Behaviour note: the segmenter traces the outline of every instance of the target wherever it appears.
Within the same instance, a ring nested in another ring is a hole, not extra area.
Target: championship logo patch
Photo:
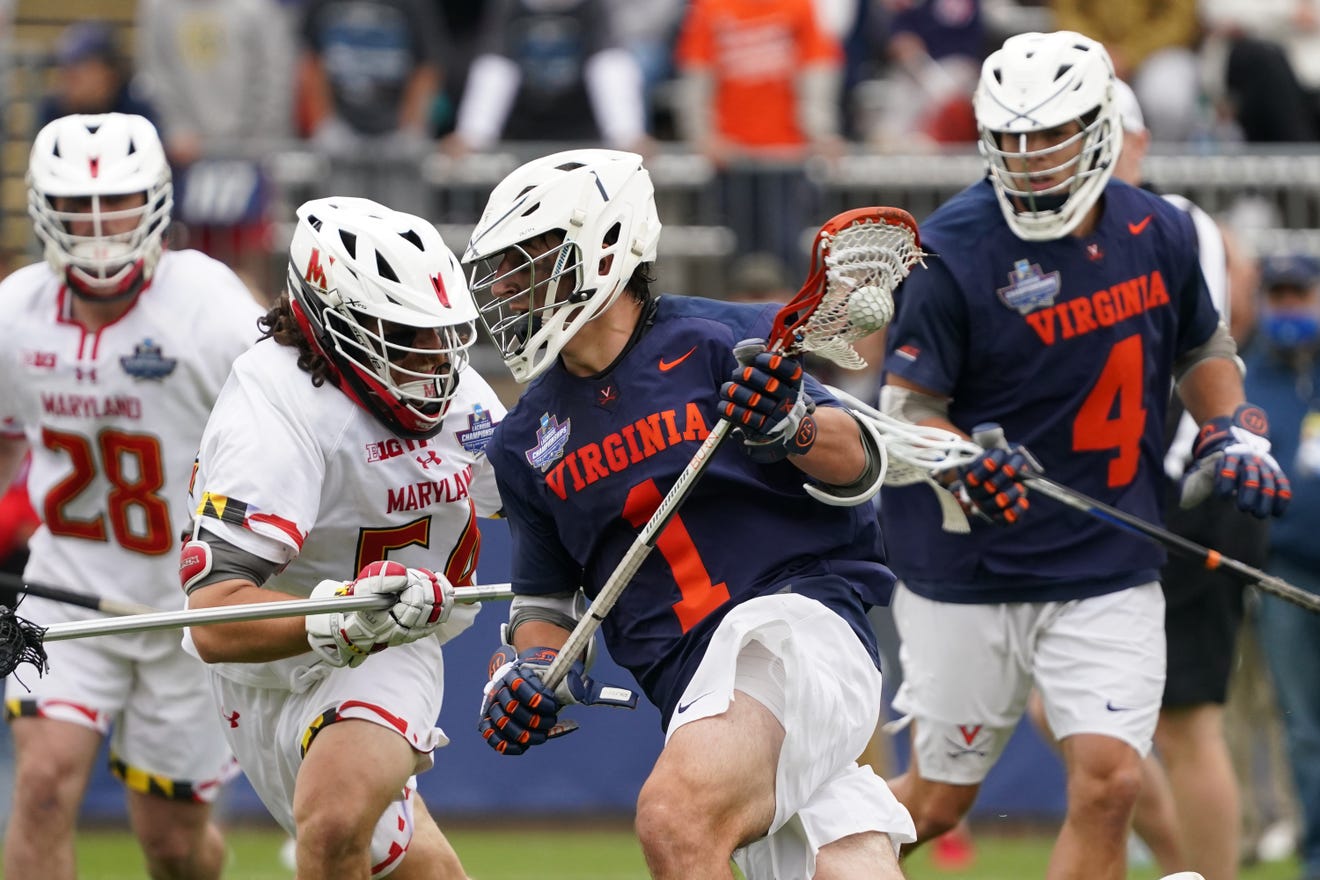
[[[137,379],[161,380],[173,372],[177,365],[177,359],[164,357],[160,346],[148,338],[141,343],[135,346],[133,354],[121,357],[120,363],[125,372]]]
[[[1039,309],[1051,307],[1060,289],[1060,273],[1056,271],[1047,274],[1042,272],[1039,264],[1033,264],[1024,259],[1015,261],[1014,269],[1009,273],[1009,286],[997,289],[997,294],[1004,305],[1024,315]]]
[[[456,437],[463,448],[470,453],[478,453],[483,451],[493,435],[496,424],[490,412],[484,409],[479,405],[475,405],[473,413],[468,415],[468,430],[454,432]]]
[[[540,425],[537,431],[537,444],[531,449],[525,451],[526,458],[531,465],[545,473],[553,462],[561,458],[571,432],[571,419],[566,419],[562,426],[554,415],[546,413],[541,416]]]

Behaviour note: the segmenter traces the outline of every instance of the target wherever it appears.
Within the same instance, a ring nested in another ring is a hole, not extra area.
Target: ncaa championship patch
[[[1047,274],[1042,272],[1040,266],[1024,259],[1015,261],[1013,270],[1009,274],[1009,285],[996,290],[1003,305],[1024,315],[1039,309],[1051,307],[1060,289],[1060,273],[1056,271]]]
[[[490,412],[484,409],[479,405],[475,405],[472,413],[468,415],[468,429],[464,431],[458,431],[454,433],[462,447],[470,453],[478,453],[484,450],[492,436],[497,423],[493,420]]]
[[[124,356],[119,359],[121,366],[127,374],[138,379],[161,380],[173,372],[177,365],[177,359],[164,357],[160,346],[154,343],[149,337],[135,346],[133,354]]]
[[[564,448],[568,442],[571,431],[571,419],[566,419],[562,425],[558,422],[557,417],[545,412],[540,418],[540,426],[537,431],[537,444],[531,449],[525,451],[526,458],[531,465],[545,472],[553,462],[562,457]]]

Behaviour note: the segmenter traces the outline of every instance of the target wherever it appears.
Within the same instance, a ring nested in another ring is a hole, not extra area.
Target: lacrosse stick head
[[[48,669],[48,660],[43,644],[45,629],[26,619],[18,616],[16,612],[4,605],[0,605],[0,677],[7,677],[16,671],[19,666],[26,663],[35,667],[41,676]]]
[[[821,227],[813,242],[811,272],[805,284],[791,302],[776,317],[770,340],[772,345],[778,342],[788,353],[811,352],[847,369],[862,369],[867,363],[853,348],[853,343],[887,326],[894,314],[893,292],[923,255],[916,220],[905,210],[891,207],[863,207],[838,214]]]

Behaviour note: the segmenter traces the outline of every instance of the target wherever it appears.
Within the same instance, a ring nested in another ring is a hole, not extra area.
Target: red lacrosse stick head
[[[904,227],[910,231],[915,247],[921,247],[917,223],[910,213],[900,208],[881,206],[870,206],[852,209],[835,215],[820,228],[813,242],[811,267],[807,280],[796,295],[775,317],[767,347],[781,349],[790,347],[798,331],[811,316],[826,292],[828,279],[826,259],[829,255],[835,237],[844,230],[859,224],[878,223]]]

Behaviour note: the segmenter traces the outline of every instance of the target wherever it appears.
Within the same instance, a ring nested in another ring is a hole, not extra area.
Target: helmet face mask
[[[555,363],[560,351],[585,325],[609,308],[623,293],[638,267],[655,259],[661,226],[655,207],[653,185],[637,154],[599,149],[565,151],[529,162],[512,173],[494,189],[464,255],[483,322],[516,380],[525,383]]]
[[[173,202],[169,168],[155,128],[143,117],[121,114],[66,116],[45,126],[34,141],[27,175],[29,212],[49,265],[80,298],[115,302],[135,295],[149,282],[161,255]]]
[[[1075,33],[1063,31],[1049,34],[1022,34],[1011,38],[986,60],[974,100],[980,137],[979,145],[1006,221],[1017,236],[1025,240],[1053,240],[1068,234],[1087,218],[1112,174],[1123,137],[1115,98],[1113,65],[1101,44]]]
[[[581,249],[573,242],[564,241],[561,231],[552,231],[537,239],[513,245],[507,250],[479,260],[473,266],[471,277],[472,288],[490,292],[478,306],[481,318],[503,358],[516,358],[527,349],[528,342],[552,331],[560,333],[578,311],[573,305],[587,300],[594,291],[583,291]]]
[[[295,315],[306,337],[328,362],[337,387],[397,434],[418,438],[433,436],[439,429],[466,365],[476,334],[476,310],[457,261],[433,226],[417,217],[396,212],[365,199],[333,198],[310,201],[298,209],[298,223],[290,249],[287,289]]]

